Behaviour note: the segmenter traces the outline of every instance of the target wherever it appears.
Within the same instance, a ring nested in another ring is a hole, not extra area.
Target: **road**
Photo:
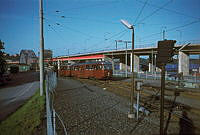
[[[0,121],[1,121],[7,118],[11,113],[15,111],[29,99],[35,92],[39,87],[38,74],[39,73],[34,72],[30,72],[28,73],[21,73],[17,74],[13,77],[11,82],[8,82],[8,84],[4,86],[1,87],[0,92]]]

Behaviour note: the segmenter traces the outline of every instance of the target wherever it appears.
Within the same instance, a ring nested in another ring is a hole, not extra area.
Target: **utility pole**
[[[125,62],[126,68],[125,66],[126,70],[126,79],[128,77],[127,64],[127,54],[128,56],[127,51],[127,45],[128,43],[132,43],[132,41],[122,41],[124,42],[126,46],[126,51]]]
[[[164,96],[165,82],[165,64],[163,64],[161,68],[161,91],[160,106],[160,135],[164,135]]]
[[[167,27],[166,26],[162,26],[161,29],[161,39],[165,40],[166,36],[166,31]]]
[[[165,40],[165,30],[163,30],[163,40]]]
[[[127,43],[129,42],[125,42],[126,44],[126,55],[125,59],[126,67],[126,79],[128,77],[127,72]]]
[[[40,96],[44,95],[43,94],[44,88],[44,43],[43,28],[43,0],[40,0],[39,3],[39,8],[40,24]]]
[[[116,44],[116,51],[117,49],[117,42],[119,41],[115,40]]]
[[[153,76],[154,70],[154,53],[152,48],[152,59],[151,57],[152,61],[152,65],[151,68],[152,72],[152,76]]]
[[[182,36],[182,31],[180,30],[175,30],[178,31],[180,35],[179,36],[179,43],[181,46]]]
[[[121,40],[115,40],[116,44],[116,51],[117,49],[117,43],[120,42],[124,42]]]

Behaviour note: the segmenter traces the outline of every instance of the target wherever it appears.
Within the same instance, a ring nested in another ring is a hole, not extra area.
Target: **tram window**
[[[94,65],[92,66],[93,70],[96,70],[96,67]]]
[[[108,70],[112,69],[112,65],[108,64],[110,65],[104,65],[104,69]]]
[[[95,66],[95,70],[98,70],[98,66],[96,64]]]
[[[79,67],[75,67],[75,70],[79,70]]]
[[[101,65],[99,65],[99,69],[102,70],[103,68],[103,66]]]
[[[93,69],[92,65],[89,65],[89,70],[93,70]]]
[[[90,66],[88,65],[86,65],[86,70],[90,70]]]
[[[97,65],[96,68],[96,70],[99,70],[99,65]]]
[[[85,70],[86,68],[85,64],[84,66],[81,67],[81,70]]]
[[[102,66],[101,65],[97,65],[97,70],[101,70],[102,68]]]

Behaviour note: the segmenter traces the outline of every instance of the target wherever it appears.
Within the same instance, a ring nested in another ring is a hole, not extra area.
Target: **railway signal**
[[[172,62],[172,60],[174,53],[174,44],[177,42],[174,40],[165,40],[161,41],[158,41],[157,53],[157,57],[156,64],[160,69],[161,67],[161,92],[160,96],[161,94],[160,101],[160,135],[163,135],[164,133],[164,97],[165,81],[165,65],[168,63]]]
[[[162,65],[164,64],[164,65],[168,63],[172,62],[174,53],[174,44],[177,42],[174,40],[164,40],[162,41],[158,41],[157,53],[158,51],[157,56],[156,65],[161,68]]]

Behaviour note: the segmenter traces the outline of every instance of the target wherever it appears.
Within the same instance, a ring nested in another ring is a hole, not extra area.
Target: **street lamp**
[[[121,23],[127,27],[127,28],[132,30],[132,57],[131,55],[132,63],[132,68],[131,66],[132,72],[132,77],[130,78],[132,78],[131,93],[131,100],[130,111],[128,115],[129,118],[134,118],[133,104],[135,87],[133,86],[135,86],[134,75],[134,29],[133,25],[129,24],[126,20],[122,20],[121,18]]]

